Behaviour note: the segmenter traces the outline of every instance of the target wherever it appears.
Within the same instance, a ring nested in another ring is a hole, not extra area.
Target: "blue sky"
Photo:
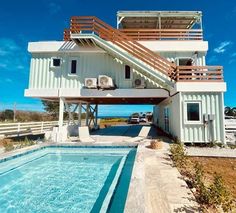
[[[114,1],[102,0],[98,1],[64,0],[41,0],[37,1],[29,0],[10,0],[1,2],[0,13],[0,110],[13,107],[15,101],[18,109],[33,110],[43,110],[39,100],[24,98],[24,89],[28,87],[29,65],[30,54],[27,51],[27,43],[30,41],[61,40],[63,36],[63,29],[69,26],[70,17],[74,15],[93,15],[98,17],[116,27],[116,11],[121,10],[198,10],[203,11],[203,17],[204,39],[209,41],[209,51],[207,57],[207,65],[224,65],[224,76],[228,90],[225,95],[225,105],[236,106],[236,69],[236,31],[235,27],[236,13],[236,4],[235,0],[216,0],[218,1],[194,0],[145,0],[147,1],[139,0]],[[123,107],[106,106],[100,108],[100,115],[110,111],[114,114],[128,114],[134,111],[149,111],[153,108],[150,106],[137,106]]]

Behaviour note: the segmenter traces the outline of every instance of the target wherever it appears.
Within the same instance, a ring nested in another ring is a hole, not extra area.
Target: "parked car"
[[[148,121],[146,117],[147,116],[142,116],[139,118],[139,122],[144,122],[144,123],[148,122]]]
[[[132,116],[130,119],[130,123],[133,124],[139,124],[140,120],[138,116]]]

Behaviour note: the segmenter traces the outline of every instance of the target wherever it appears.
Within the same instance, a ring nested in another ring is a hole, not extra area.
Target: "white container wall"
[[[134,72],[131,76],[130,80],[125,79],[124,69],[125,64],[106,53],[92,52],[88,53],[84,52],[78,52],[76,53],[33,53],[32,55],[30,73],[29,89],[51,89],[66,88],[64,89],[82,88],[84,84],[84,79],[89,77],[96,78],[100,75],[107,75],[113,78],[116,85],[120,88],[132,88],[134,79],[141,78]],[[169,60],[172,61],[179,58],[184,57],[191,57],[195,54],[192,52],[184,52],[180,53],[170,52],[160,53]],[[51,64],[51,57],[56,57],[62,60],[61,66],[57,68],[52,68],[50,64]],[[77,60],[77,74],[70,74],[70,60]],[[204,57],[203,55],[199,54],[196,63],[199,65],[204,65],[202,61]],[[152,83],[147,80],[145,82],[147,88],[157,88]]]
[[[181,126],[180,124],[181,120],[180,98],[180,94],[178,93],[172,97],[165,100],[158,105],[156,106],[154,106],[153,120],[155,125],[159,126],[160,128],[176,137],[180,138]],[[169,124],[169,128],[168,126]]]
[[[224,108],[223,97],[222,99],[223,93],[205,92],[193,93],[195,92],[180,92],[174,96],[162,102],[157,106],[154,107],[154,123],[164,130],[166,130],[166,122],[165,109],[169,107],[169,131],[172,135],[176,136],[183,142],[198,143],[215,141],[224,142],[224,119],[223,114]],[[186,102],[200,102],[200,117],[201,121],[197,123],[190,123],[186,121]],[[205,115],[208,119],[210,114],[212,117],[212,121],[208,120],[208,121],[203,120]]]
[[[182,107],[184,113],[186,109],[185,108],[184,103],[190,101],[201,101],[201,110],[202,122],[199,124],[188,124],[187,125],[183,115],[182,118],[182,128],[181,137],[182,141],[189,142],[203,142],[220,141],[224,142],[224,119],[223,115],[224,111],[223,94],[219,93],[208,92],[206,93],[181,93]],[[213,121],[208,120],[207,122],[204,122],[204,115],[208,116],[209,115],[213,115]]]

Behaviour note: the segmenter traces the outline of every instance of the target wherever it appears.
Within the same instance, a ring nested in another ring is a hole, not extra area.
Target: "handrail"
[[[203,34],[201,29],[119,29],[119,31],[123,33],[127,36],[135,40],[182,40],[203,40]]]
[[[113,28],[109,25],[97,18],[93,16],[75,16],[71,18],[71,23],[70,30],[71,34],[76,33],[94,33],[100,37],[105,40],[110,41],[123,49],[148,65],[166,75],[170,76],[173,71],[175,70],[176,66],[175,64],[170,62],[165,58],[155,53],[149,49],[145,47],[138,42],[131,38],[127,36],[123,33],[118,30]]]
[[[64,29],[63,38],[64,41],[70,41],[71,40],[70,35],[70,29]]]
[[[210,82],[208,81],[222,82],[223,80],[223,67],[221,66],[177,66],[176,72],[173,72],[171,78],[175,80],[176,81],[183,81],[181,82],[189,81],[193,82],[194,81],[201,81],[201,82],[205,81]]]

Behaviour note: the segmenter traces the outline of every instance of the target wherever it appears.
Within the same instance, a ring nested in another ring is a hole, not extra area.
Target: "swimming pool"
[[[32,152],[12,158],[6,159],[0,161],[0,212],[95,212],[113,212],[114,209],[117,212],[122,212],[124,208],[130,180],[134,160],[136,152],[136,148],[132,147],[67,147],[44,147]]]

